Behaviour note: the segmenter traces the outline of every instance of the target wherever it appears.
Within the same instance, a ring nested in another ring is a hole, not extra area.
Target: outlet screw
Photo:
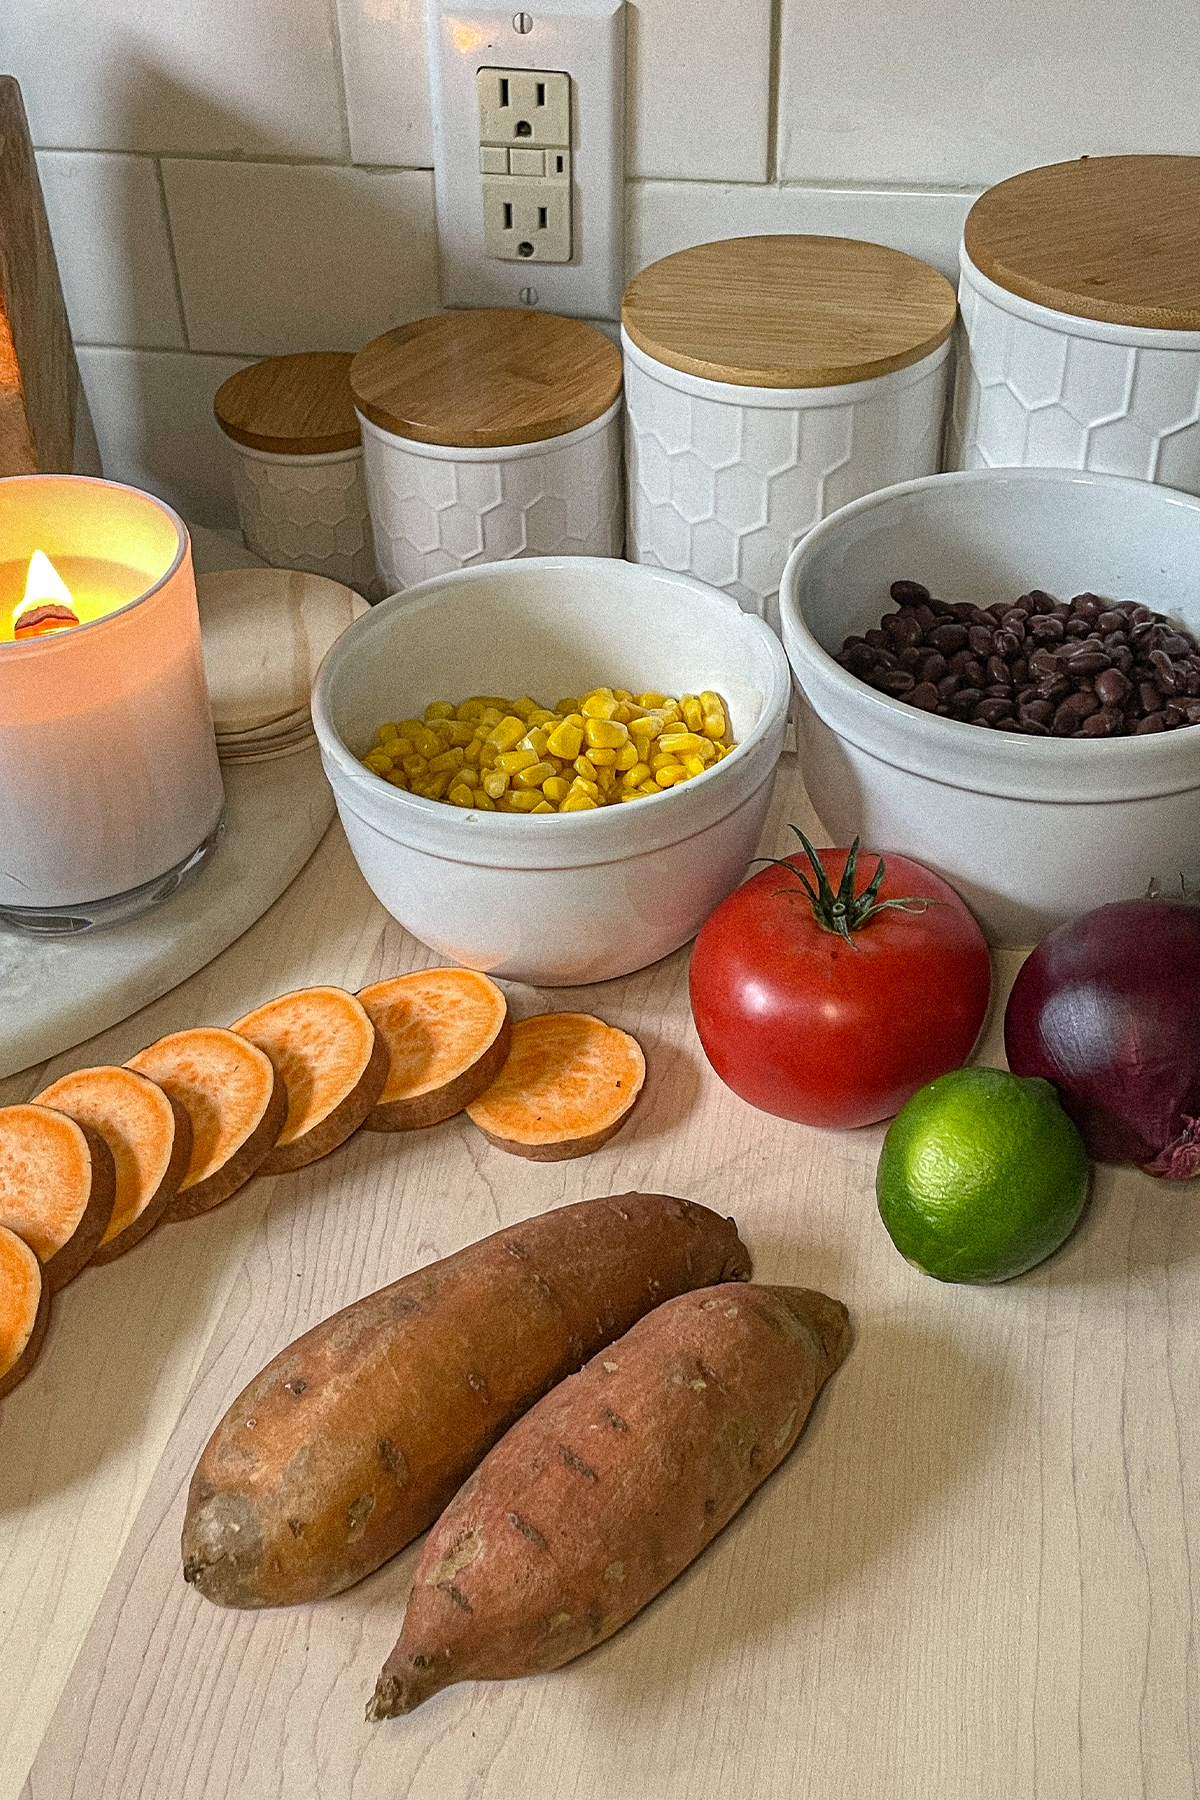
[[[522,11],[515,14],[512,20],[513,28],[518,34],[525,35],[533,30],[534,20],[528,12]]]
[[[535,306],[538,302],[538,292],[535,287],[527,285],[520,290],[519,298],[524,306]]]

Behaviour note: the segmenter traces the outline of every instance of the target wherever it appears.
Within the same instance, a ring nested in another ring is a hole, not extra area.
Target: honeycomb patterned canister
[[[960,258],[961,341],[947,447],[950,467],[1053,466],[1125,475],[1200,494],[1200,157],[1147,155],[1091,158],[1034,169],[1001,183],[981,196],[968,214]]]
[[[246,547],[273,567],[298,569],[332,578],[375,601],[385,592],[377,572],[363,472],[363,452],[349,385],[350,353],[312,352],[268,358],[235,373],[218,390],[213,404],[217,419],[230,444],[232,472],[242,534]]]
[[[367,491],[380,570],[390,589],[406,588],[434,575],[493,561],[537,555],[621,556],[625,507],[621,475],[621,356],[605,335],[577,320],[503,308],[441,313],[390,331],[370,342],[352,362],[351,383],[363,438]]]
[[[626,409],[627,553],[630,559],[693,575],[727,592],[779,631],[778,588],[785,562],[798,540],[827,513],[878,488],[938,470],[956,299],[942,274],[913,257],[879,245],[835,237],[781,235],[727,240],[683,250],[648,267],[628,285],[622,311]]]

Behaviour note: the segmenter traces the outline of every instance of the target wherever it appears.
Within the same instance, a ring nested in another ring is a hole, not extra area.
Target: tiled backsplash
[[[423,0],[12,0],[0,9],[0,66],[22,81],[82,372],[108,473],[163,494],[198,524],[232,524],[233,492],[210,404],[217,385],[245,359],[300,348],[357,348],[369,335],[438,306]],[[628,10],[627,272],[691,243],[750,232],[818,231],[872,238],[925,257],[953,278],[962,220],[984,185],[1039,162],[1124,151],[1200,152],[1193,84],[1200,48],[1200,14],[1186,0],[1137,0],[1119,12],[1102,0],[1016,0],[948,8],[939,0],[852,0],[816,9],[803,0],[631,0]]]

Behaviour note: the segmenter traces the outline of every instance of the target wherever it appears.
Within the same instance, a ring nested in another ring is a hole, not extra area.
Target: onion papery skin
[[[1041,1076],[1054,1084],[1064,1109],[1076,1124],[1094,1161],[1135,1164],[1156,1177],[1179,1181],[1200,1174],[1200,907],[1183,900],[1146,899],[1118,902],[1097,909],[1051,932],[1026,960],[1012,989],[1005,1015],[1005,1048],[1010,1069],[1020,1076]]]

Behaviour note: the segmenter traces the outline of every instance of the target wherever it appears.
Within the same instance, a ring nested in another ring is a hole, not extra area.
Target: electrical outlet
[[[624,105],[624,0],[555,0],[551,11],[516,11],[512,3],[459,6],[452,0],[427,0],[434,127],[435,190],[443,303],[448,306],[521,306],[592,318],[618,318],[623,285]]]

